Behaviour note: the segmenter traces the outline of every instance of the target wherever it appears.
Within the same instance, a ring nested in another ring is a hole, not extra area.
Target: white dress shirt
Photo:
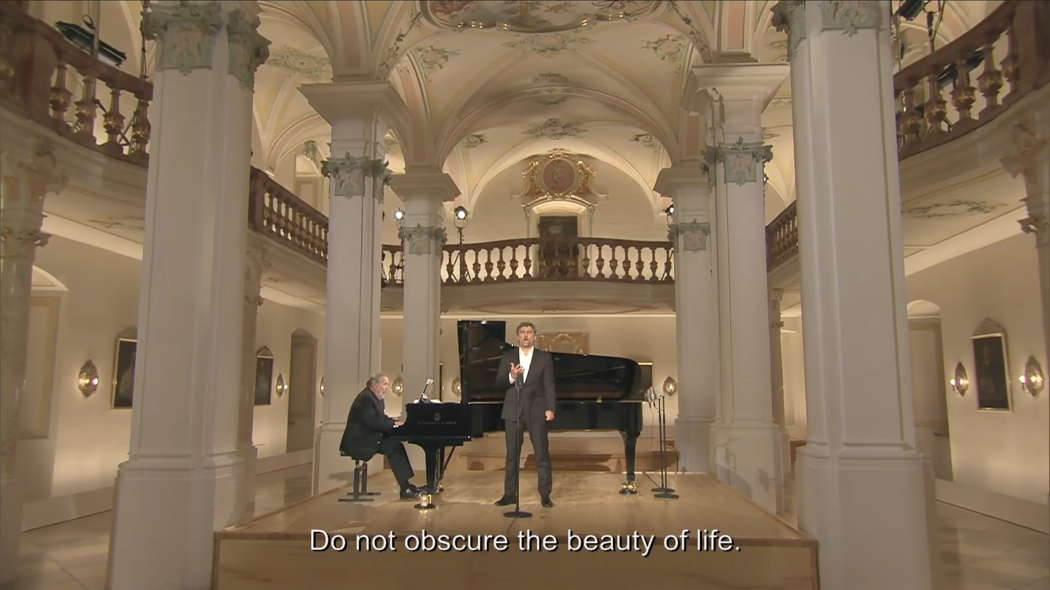
[[[535,348],[531,348],[527,354],[524,350],[519,347],[519,364],[523,367],[522,382],[524,383],[527,379],[531,362]],[[514,377],[508,374],[510,383],[514,382]]]

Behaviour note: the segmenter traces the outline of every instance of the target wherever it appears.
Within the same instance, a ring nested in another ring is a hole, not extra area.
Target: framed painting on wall
[[[1005,336],[1003,332],[975,334],[972,339],[976,377],[978,409],[989,410],[1010,410],[1008,363]]]
[[[113,397],[113,408],[131,408],[133,403],[134,379],[137,349],[137,339],[118,337],[116,346],[115,357]]]

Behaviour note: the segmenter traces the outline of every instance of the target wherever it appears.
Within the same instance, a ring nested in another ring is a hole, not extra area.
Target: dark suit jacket
[[[385,415],[385,404],[383,400],[378,399],[367,386],[356,397],[350,408],[346,426],[340,444],[340,451],[350,455],[355,459],[368,460],[378,451],[379,443],[384,433],[388,433],[393,429],[395,420]]]
[[[506,388],[506,392],[501,417],[505,420],[519,420],[527,415],[530,420],[544,421],[544,410],[554,411],[556,398],[552,357],[549,352],[534,348],[528,375],[521,388],[520,406],[515,406],[516,398],[515,385],[509,383],[510,365],[519,363],[519,349],[515,347],[504,352],[497,373],[497,386]]]

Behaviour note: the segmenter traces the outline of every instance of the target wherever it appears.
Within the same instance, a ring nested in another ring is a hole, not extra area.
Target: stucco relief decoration
[[[428,77],[430,73],[443,69],[448,62],[450,57],[459,55],[459,51],[446,49],[430,45],[418,48],[411,51],[420,64]]]
[[[215,37],[225,22],[218,2],[198,3],[191,4],[185,0],[181,0],[178,4],[154,6],[143,14],[141,32],[146,39],[159,41],[158,69],[176,69],[183,74],[187,74],[194,69],[211,68]]]
[[[724,164],[725,182],[740,185],[761,180],[764,163],[772,160],[772,148],[759,142],[744,142],[742,136],[733,144],[719,144],[714,156]]]
[[[228,61],[230,74],[237,78],[242,88],[249,90],[253,90],[255,72],[268,58],[270,41],[257,32],[261,21],[256,13],[249,14],[246,10],[236,9],[229,12],[227,26],[229,49]]]
[[[399,230],[398,234],[407,252],[412,255],[427,255],[439,252],[441,247],[447,242],[447,235],[444,228],[439,226],[426,226],[418,224],[412,227],[402,226]]]
[[[632,19],[651,13],[659,6],[660,2],[653,0],[573,1],[548,1],[526,0],[503,1],[441,0],[422,1],[422,13],[432,24],[445,29],[492,29],[517,33],[550,33],[571,31],[600,23]]]
[[[881,12],[883,8],[881,3],[864,0],[833,0],[822,4],[823,16],[823,29],[828,30],[843,30],[847,36],[855,35],[861,28],[877,28],[881,22]]]
[[[930,219],[971,215],[981,215],[993,212],[998,208],[1003,207],[1004,203],[993,203],[985,201],[967,200],[956,199],[951,201],[909,207],[904,210],[904,214],[910,216]]]
[[[130,230],[139,232],[144,231],[145,223],[143,217],[128,215],[122,216],[110,216],[95,218],[91,218],[87,220],[89,223],[105,229],[119,229]]]
[[[687,41],[684,37],[677,35],[667,34],[655,40],[642,42],[642,48],[652,51],[661,61],[673,64],[676,72],[681,70],[683,59],[687,45]]]
[[[472,134],[463,139],[463,144],[465,149],[474,149],[487,142],[486,137],[482,134]]]
[[[705,222],[692,221],[672,224],[668,230],[668,240],[677,247],[679,238],[681,241],[681,250],[688,252],[694,252],[708,250],[708,239],[710,235],[710,224]]]
[[[567,137],[578,137],[585,131],[577,125],[569,123],[565,123],[556,118],[549,118],[541,123],[533,123],[529,125],[523,133],[528,136],[535,138],[545,138],[554,140],[558,140]]]
[[[634,134],[630,139],[631,142],[635,142],[645,147],[652,149],[659,149],[659,143],[653,135],[648,133],[641,133],[639,134]]]
[[[589,38],[572,34],[560,33],[546,35],[532,36],[524,36],[516,40],[505,42],[503,46],[514,48],[521,48],[543,57],[554,57],[565,51],[574,50],[580,45],[585,45],[593,42]]]
[[[277,67],[301,75],[309,80],[318,81],[332,78],[331,64],[326,57],[311,54],[290,46],[281,46],[273,51],[265,64]]]
[[[569,79],[565,76],[561,74],[548,72],[539,74],[533,78],[533,84],[540,88],[541,94],[536,98],[537,102],[546,106],[554,106],[566,101],[570,97],[567,93],[567,88],[569,84]]]
[[[788,37],[787,57],[793,57],[798,45],[806,36],[805,21],[805,3],[801,0],[781,0],[772,8],[772,25],[778,31],[786,33]]]
[[[333,195],[346,198],[364,194],[366,178],[372,178],[379,181],[380,188],[389,175],[386,162],[380,159],[370,159],[366,157],[355,157],[348,153],[342,158],[325,160],[322,165],[321,171],[324,176],[331,179]],[[373,197],[380,201],[382,200],[382,188],[373,190]]]

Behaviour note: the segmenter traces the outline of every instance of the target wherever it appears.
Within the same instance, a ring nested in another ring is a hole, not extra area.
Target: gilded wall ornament
[[[763,164],[772,159],[772,148],[759,142],[744,142],[742,137],[738,137],[737,142],[730,144],[720,143],[714,152],[708,152],[708,158],[713,153],[716,160],[723,163],[725,175],[725,182],[740,185],[761,180]]]
[[[586,204],[594,204],[602,195],[593,192],[591,185],[595,173],[577,156],[560,150],[538,158],[530,162],[522,174],[525,182],[525,189],[521,196],[526,203],[532,203],[542,200],[575,198]]]
[[[402,226],[399,230],[398,235],[403,244],[404,249],[411,255],[429,255],[439,251],[447,240],[447,234],[444,228],[440,226],[426,226],[418,224],[412,227]]]
[[[373,197],[381,203],[383,195],[382,186],[388,178],[390,173],[387,167],[387,162],[380,159],[370,159],[364,156],[356,157],[348,153],[342,158],[323,161],[321,171],[324,176],[331,179],[333,195],[346,198],[364,194],[365,178],[372,178],[380,181],[373,191]]]
[[[184,75],[195,69],[211,68],[215,37],[224,24],[224,20],[219,2],[191,3],[181,0],[178,4],[162,4],[154,6],[143,14],[141,30],[145,38],[158,41],[158,60],[157,69],[176,69]]]
[[[668,231],[668,239],[677,248],[679,239],[681,240],[681,249],[686,252],[691,252],[704,251],[708,249],[708,239],[711,233],[709,222],[701,222],[693,221],[689,222],[675,223],[670,225]]]
[[[229,49],[228,56],[228,73],[238,79],[242,88],[249,90],[254,89],[254,76],[259,66],[266,62],[269,55],[269,49],[270,41],[258,32],[260,20],[256,13],[249,14],[246,10],[237,8],[231,11],[227,18],[227,28]]]

